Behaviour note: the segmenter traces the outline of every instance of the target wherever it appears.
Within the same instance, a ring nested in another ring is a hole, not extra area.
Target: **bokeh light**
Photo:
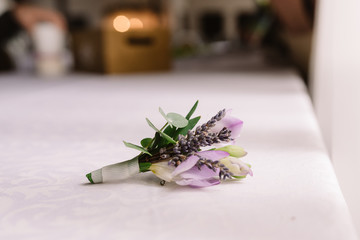
[[[116,17],[113,22],[113,27],[114,27],[116,31],[121,32],[126,32],[130,29],[131,23],[130,25],[130,21],[126,16],[120,15]]]
[[[143,23],[140,19],[136,18],[131,18],[130,21],[130,25],[132,29],[141,29],[145,26],[143,26]]]

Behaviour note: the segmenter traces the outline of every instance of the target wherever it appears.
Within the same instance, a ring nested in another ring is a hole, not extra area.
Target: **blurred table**
[[[0,239],[208,239],[293,239],[327,239],[356,239],[355,231],[329,159],[326,153],[306,90],[298,76],[291,71],[277,71],[258,73],[189,73],[111,76],[73,75],[51,80],[19,75],[0,75]],[[158,127],[164,122],[157,110],[160,105],[165,111],[172,111],[185,114],[198,98],[200,101],[197,114],[201,115],[204,122],[222,108],[232,108],[234,115],[244,120],[244,128],[239,142],[249,153],[244,159],[253,166],[254,176],[239,182],[227,182],[210,188],[196,189],[168,184],[162,187],[152,173],[144,173],[120,183],[94,185],[88,184],[85,174],[102,166],[128,159],[137,154],[135,150],[124,148],[122,140],[137,143],[144,137],[152,136],[153,132],[146,124],[145,117],[149,117]]]

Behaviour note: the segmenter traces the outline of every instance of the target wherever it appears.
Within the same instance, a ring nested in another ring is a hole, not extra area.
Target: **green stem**
[[[166,159],[161,159],[160,156],[161,154],[159,152],[155,154],[150,157],[149,155],[145,155],[144,153],[142,158],[139,158],[139,162],[148,162],[153,163],[162,161],[166,161]],[[165,152],[168,154],[170,154],[170,156],[167,160],[167,161],[174,156],[170,153],[168,151],[173,149],[174,145],[167,147]]]
[[[161,131],[169,124],[167,123],[159,130]]]
[[[151,146],[155,139],[155,138],[156,137],[152,138],[151,142],[145,147],[147,149],[147,151],[150,146]],[[159,130],[161,131],[169,124],[167,123]]]

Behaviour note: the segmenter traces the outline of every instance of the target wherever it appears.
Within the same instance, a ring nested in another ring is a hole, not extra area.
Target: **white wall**
[[[324,138],[344,195],[355,223],[358,233],[360,233],[360,113],[360,16],[359,12],[360,6],[360,1],[354,0],[344,0],[340,1],[332,0],[320,0],[317,11],[317,17],[315,27],[314,50],[313,60],[311,90],[319,123],[322,129]]]

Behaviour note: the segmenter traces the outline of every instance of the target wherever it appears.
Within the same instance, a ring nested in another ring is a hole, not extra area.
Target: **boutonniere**
[[[125,146],[138,150],[140,154],[129,160],[103,167],[86,175],[88,179],[91,183],[100,183],[125,179],[135,174],[152,171],[159,179],[160,177],[162,186],[167,182],[174,182],[180,185],[188,185],[194,187],[205,187],[218,184],[227,179],[241,179],[252,174],[251,166],[240,159],[247,154],[240,146],[235,145],[235,140],[239,136],[243,123],[241,120],[231,116],[231,110],[222,109],[208,121],[196,127],[200,119],[200,116],[192,117],[198,105],[198,100],[185,117],[177,113],[166,113],[159,107],[159,112],[167,122],[160,128],[156,127],[147,117],[146,120],[149,126],[154,129],[155,133],[152,138],[145,138],[141,140],[140,145],[133,144],[124,141]]]

